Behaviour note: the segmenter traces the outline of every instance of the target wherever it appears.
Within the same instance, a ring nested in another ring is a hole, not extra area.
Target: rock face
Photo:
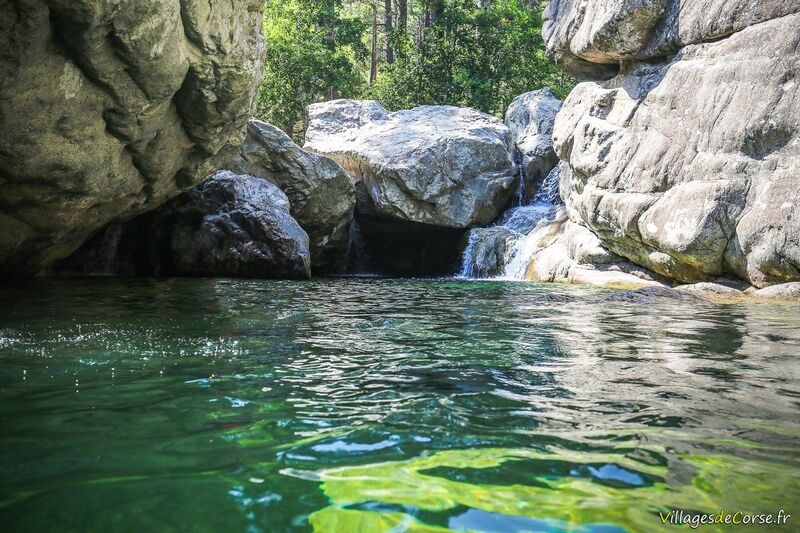
[[[259,278],[301,279],[310,277],[309,237],[289,213],[289,200],[278,187],[261,178],[221,171],[197,187],[177,197],[158,209],[123,224],[112,225],[67,260],[61,267],[62,271],[76,274],[214,276]]]
[[[608,250],[679,282],[690,283],[730,274],[759,287],[800,279],[800,218],[796,215],[800,186],[800,31],[800,3],[795,0],[760,2],[749,0],[659,0],[583,2],[575,0],[554,0],[549,4],[545,36],[551,55],[564,66],[586,74],[585,66],[611,67],[620,72],[610,81],[579,84],[565,102],[554,129],[554,145],[561,162],[561,193],[571,221],[589,228]]]
[[[279,187],[289,198],[291,214],[309,235],[312,264],[315,274],[335,271],[344,261],[348,243],[349,227],[352,220],[355,204],[355,187],[348,175],[334,160],[301,150],[281,129],[252,118],[247,127],[247,135],[239,153],[227,166],[230,170],[266,179]]]
[[[522,171],[521,202],[526,203],[534,198],[543,180],[554,168],[559,161],[553,149],[552,136],[555,118],[562,105],[549,88],[545,88],[520,95],[512,101],[506,113],[505,124],[510,130],[517,149],[519,162]]]
[[[521,245],[534,250],[526,264],[526,276],[529,281],[572,283],[614,288],[635,288],[653,286],[666,286],[652,272],[637,266],[610,252],[603,248],[598,238],[586,228],[569,220],[563,208],[557,208],[551,220],[543,224],[527,235]]]
[[[504,226],[494,226],[485,228],[475,228],[470,230],[468,244],[464,254],[464,261],[460,275],[469,278],[490,278],[502,275],[510,259],[517,241],[522,235]]]
[[[390,113],[375,101],[338,100],[309,106],[305,148],[332,157],[358,182],[357,210],[363,214],[444,227],[461,228],[484,225],[492,221],[507,204],[515,191],[517,179],[513,157],[513,145],[509,130],[493,117],[471,109],[445,106],[427,106]]]
[[[97,230],[113,220],[128,218],[157,206],[204,179],[241,144],[241,130],[252,112],[262,72],[261,0],[185,0],[165,2],[43,0],[13,1],[0,4],[0,236],[0,271],[13,275],[33,274],[72,252]]]

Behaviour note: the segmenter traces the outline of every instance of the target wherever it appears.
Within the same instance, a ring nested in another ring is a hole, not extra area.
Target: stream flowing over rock
[[[552,0],[547,9],[544,35],[551,55],[564,68],[602,81],[580,83],[566,100],[554,126],[554,145],[561,162],[561,193],[570,221],[592,230],[604,248],[675,281],[689,283],[731,274],[758,287],[800,279],[800,219],[797,215],[800,182],[800,3],[796,0],[757,2],[750,0],[662,0],[583,2],[575,0]]]
[[[310,277],[309,237],[290,214],[288,198],[277,186],[261,178],[221,170],[204,183],[178,196],[159,208],[125,223],[113,224],[56,267],[62,272],[81,275],[212,276],[258,278],[301,279]]]
[[[549,88],[529,92],[515,98],[509,106],[505,115],[505,124],[510,130],[518,153],[521,175],[521,180],[518,198],[520,204],[528,203],[536,196],[539,187],[558,162],[558,158],[553,148],[552,133],[556,116],[562,105]]]
[[[348,175],[334,160],[302,150],[279,128],[252,118],[248,123],[246,139],[239,152],[227,166],[230,170],[266,179],[279,187],[288,196],[291,214],[309,235],[312,266],[315,274],[337,271],[343,266],[348,245],[349,230],[355,206],[355,187]]]
[[[0,244],[0,271],[14,275],[33,275],[69,254],[110,221],[126,219],[156,207],[208,177],[241,143],[243,126],[252,113],[262,73],[263,40],[261,28],[262,0],[184,0],[168,2],[115,2],[59,0],[14,0],[0,4]]]
[[[517,176],[513,155],[513,143],[508,128],[495,118],[472,109],[446,106],[426,106],[390,113],[375,101],[336,100],[309,106],[305,148],[333,158],[358,182],[357,209],[360,214],[448,228],[464,228],[488,224],[504,209],[516,190]]]

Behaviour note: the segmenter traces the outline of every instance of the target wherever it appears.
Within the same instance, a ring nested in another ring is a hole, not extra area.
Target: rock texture
[[[301,150],[281,129],[252,118],[248,123],[246,139],[239,152],[227,166],[230,170],[266,179],[279,187],[289,198],[291,214],[309,235],[312,264],[315,274],[335,271],[342,267],[347,250],[349,230],[355,206],[355,187],[348,175],[334,160]]]
[[[0,6],[0,271],[13,275],[38,273],[56,259],[66,256],[105,224],[152,209],[207,177],[241,142],[243,126],[252,112],[262,72],[261,0],[183,0],[170,2],[42,0],[12,0]]]
[[[667,285],[653,273],[629,262],[603,248],[598,238],[586,228],[569,220],[564,210],[559,208],[548,223],[540,225],[537,229],[527,235],[521,245],[534,251],[527,263],[526,278],[531,281],[585,284],[602,287],[617,288],[634,288]]]
[[[781,300],[787,300],[800,301],[800,282],[791,282],[772,286],[751,292],[752,296],[758,299]]]
[[[464,262],[460,275],[469,278],[490,278],[502,275],[513,253],[516,243],[523,235],[503,226],[495,226],[484,228],[475,228],[470,230],[468,243],[464,255]]]
[[[141,275],[220,276],[229,277],[299,279],[310,277],[309,237],[289,213],[289,200],[278,187],[263,179],[222,170],[199,186],[182,194],[156,210],[122,224],[113,224],[59,266],[62,272],[87,275]]]
[[[509,130],[495,118],[471,109],[442,106],[427,106],[390,113],[375,101],[338,100],[309,106],[305,148],[333,158],[358,182],[357,208],[360,213],[444,227],[459,228],[484,225],[492,221],[507,204],[515,191],[517,180],[513,158],[513,145]]]
[[[800,31],[800,1],[656,0],[586,2],[554,0],[549,4],[545,35],[551,54],[565,66],[580,71],[588,64],[620,71],[614,78],[604,82],[579,84],[566,100],[554,130],[554,145],[561,162],[561,193],[571,220],[590,229],[606,249],[678,282],[689,283],[731,274],[758,287],[800,279],[800,218],[796,215],[800,186]]]
[[[517,149],[517,156],[521,169],[523,182],[521,188],[521,202],[526,203],[535,197],[542,182],[554,168],[559,161],[553,149],[552,136],[555,118],[562,105],[549,88],[523,94],[514,99],[507,110],[505,117],[505,124],[510,130]]]

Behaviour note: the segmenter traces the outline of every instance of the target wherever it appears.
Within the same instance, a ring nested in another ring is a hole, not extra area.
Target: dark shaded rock
[[[645,287],[636,290],[616,292],[606,298],[606,302],[643,303],[654,303],[660,301],[666,301],[693,303],[702,303],[704,300],[692,294],[663,287]]]
[[[302,279],[310,277],[310,258],[307,235],[289,213],[289,203],[284,193],[273,184],[260,178],[221,171],[199,186],[179,196],[160,208],[123,224],[112,225],[57,267],[60,273],[90,275],[222,276],[229,277]]]
[[[227,168],[237,173],[246,174],[266,179],[278,186],[289,198],[291,214],[309,235],[312,264],[315,274],[334,272],[343,270],[348,241],[349,229],[355,206],[355,188],[348,174],[333,160],[301,149],[279,128],[252,118],[247,127],[247,135],[238,155],[228,163]]]
[[[206,178],[241,145],[242,128],[253,111],[262,73],[263,39],[261,29],[262,0],[205,0],[104,2],[97,0],[10,0],[0,4],[0,270],[7,275],[31,275],[46,269],[54,260],[67,256],[92,235],[112,221],[130,218],[158,206]]]
[[[350,259],[349,272],[353,274],[374,274],[396,277],[426,277],[451,275],[457,272],[463,247],[464,229],[448,228],[357,214],[355,221],[356,231],[351,245],[353,253],[359,255]]]

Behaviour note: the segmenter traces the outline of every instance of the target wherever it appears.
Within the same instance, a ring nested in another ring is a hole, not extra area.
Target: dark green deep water
[[[306,282],[200,280],[130,281],[40,281],[0,289],[0,530],[5,531],[431,531],[658,531],[662,525],[657,512],[678,509],[697,512],[787,512],[795,516],[778,532],[800,529],[800,307],[796,304],[719,305],[654,299],[643,303],[607,298],[614,292],[558,286],[489,282],[337,279]],[[707,526],[698,531],[770,531],[770,527],[734,528]]]

